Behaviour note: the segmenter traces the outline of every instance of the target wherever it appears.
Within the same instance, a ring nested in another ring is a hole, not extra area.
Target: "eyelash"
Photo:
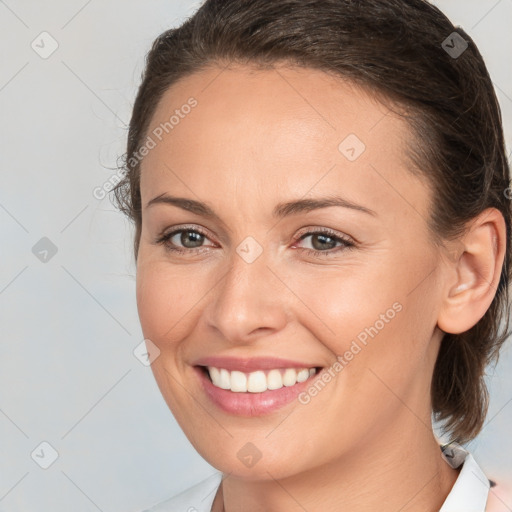
[[[308,256],[321,257],[329,257],[344,250],[354,249],[356,245],[353,240],[345,236],[340,235],[333,231],[327,228],[317,230],[309,231],[299,236],[294,242],[294,244],[309,236],[317,234],[326,235],[331,238],[336,242],[340,242],[344,245],[336,248],[323,251],[312,249],[298,248]],[[177,254],[196,254],[204,252],[205,247],[201,247],[189,249],[175,246],[170,244],[170,239],[177,234],[184,232],[192,232],[197,233],[207,238],[209,237],[204,231],[196,227],[181,227],[180,229],[176,229],[159,237],[154,243],[164,245],[165,249]]]

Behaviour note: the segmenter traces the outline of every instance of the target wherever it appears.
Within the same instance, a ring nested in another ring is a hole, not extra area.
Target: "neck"
[[[352,450],[342,457],[312,469],[306,473],[296,474],[285,478],[253,481],[239,479],[233,476],[225,476],[219,489],[212,508],[212,512],[233,512],[243,510],[247,512],[276,512],[284,510],[292,512],[335,510],[355,512],[366,512],[376,510],[380,512],[434,512],[440,509],[460,472],[451,468],[441,456],[441,451],[431,429],[422,424],[418,418],[405,408],[406,414],[393,425],[393,432],[374,432]]]

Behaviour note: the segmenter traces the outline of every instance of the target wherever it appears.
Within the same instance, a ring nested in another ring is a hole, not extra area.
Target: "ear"
[[[469,330],[481,319],[488,309],[495,295],[500,278],[506,250],[506,226],[504,218],[500,211],[494,208],[488,208],[471,221],[465,234],[454,243],[451,247],[446,284],[443,290],[442,302],[438,317],[438,327],[444,332],[458,334]]]

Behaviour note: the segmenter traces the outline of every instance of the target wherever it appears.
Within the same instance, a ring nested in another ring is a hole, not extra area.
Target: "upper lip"
[[[229,371],[249,371],[264,370],[286,368],[315,368],[319,366],[311,363],[306,363],[298,361],[273,357],[253,357],[249,358],[233,357],[211,356],[201,358],[195,361],[194,365],[199,366],[207,366],[225,369]]]

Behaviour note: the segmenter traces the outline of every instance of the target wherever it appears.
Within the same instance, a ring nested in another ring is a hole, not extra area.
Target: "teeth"
[[[298,369],[288,368],[284,370],[274,369],[267,372],[260,370],[252,372],[247,374],[239,371],[230,371],[213,367],[207,367],[211,379],[214,386],[234,392],[243,392],[260,393],[269,390],[276,390],[286,386],[288,387],[304,381],[316,374],[316,368],[300,368]]]
[[[297,374],[297,382],[302,382],[308,379],[310,375],[310,373],[308,369],[301,369]]]
[[[245,374],[241,372],[237,371],[231,371],[231,391],[238,392],[247,392],[247,378]]]
[[[224,369],[219,369],[214,367],[210,367],[209,370],[212,381],[216,382],[217,386],[223,389],[230,389],[230,376],[228,371]]]
[[[267,390],[267,380],[264,371],[257,371],[249,374],[247,381],[247,390],[251,392],[262,392]]]
[[[297,372],[293,369],[290,368],[286,369],[284,374],[283,377],[283,382],[284,386],[292,386],[297,383]]]
[[[266,378],[267,378],[267,389],[272,390],[281,389],[279,388],[283,387],[283,382],[282,378],[281,373],[279,370],[275,369],[270,371]]]

